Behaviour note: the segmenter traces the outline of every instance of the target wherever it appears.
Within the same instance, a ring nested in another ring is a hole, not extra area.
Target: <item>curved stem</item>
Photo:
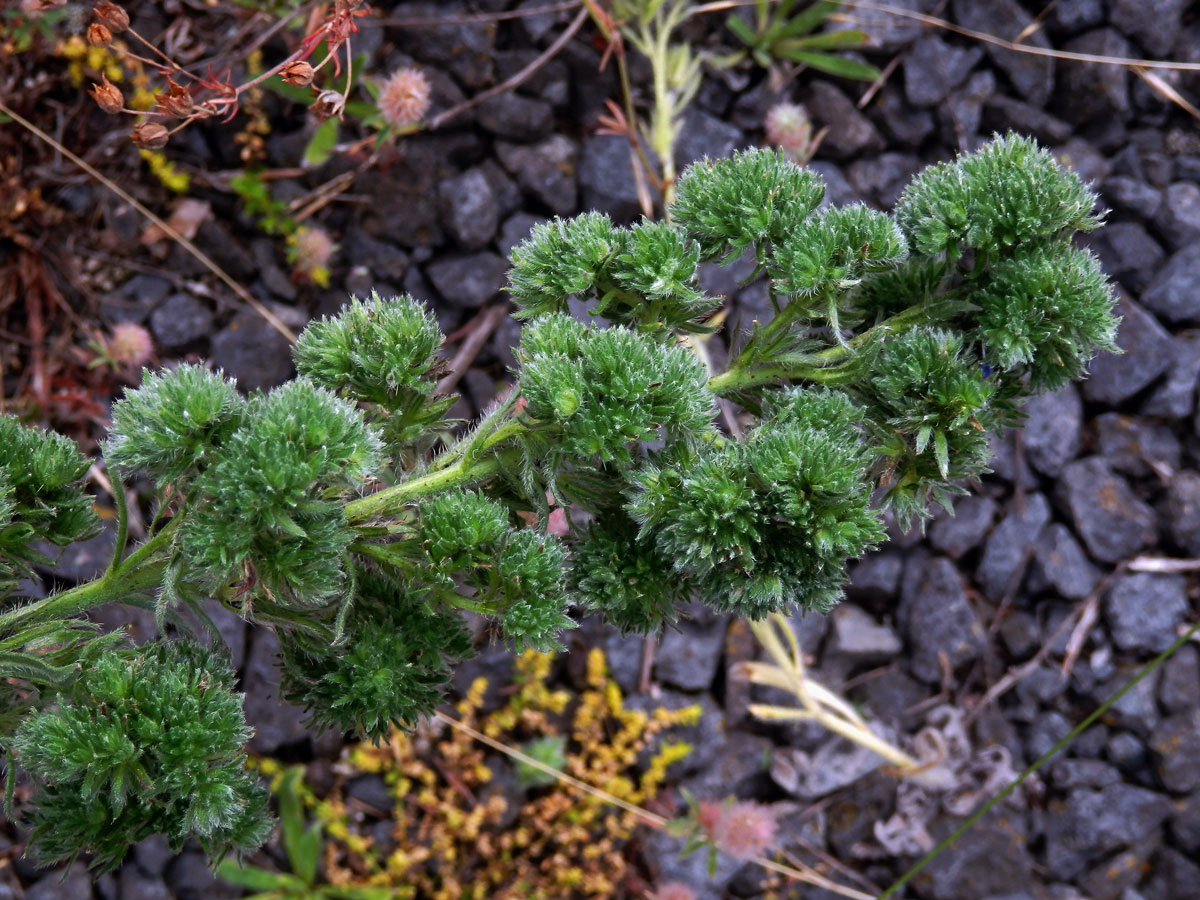
[[[109,471],[118,517],[117,530],[112,559],[108,568],[109,572],[114,571],[120,565],[126,546],[128,538],[128,506],[123,480],[110,469]]]

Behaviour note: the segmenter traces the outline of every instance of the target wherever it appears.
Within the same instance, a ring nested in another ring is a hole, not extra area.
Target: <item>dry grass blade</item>
[[[216,276],[240,298],[253,309],[290,342],[295,342],[296,336],[280,319],[253,296],[192,242],[180,234],[164,220],[115,183],[59,142],[0,101],[0,111],[38,138],[52,147],[118,196],[158,227],[165,235],[178,243]]]
[[[1156,92],[1169,101],[1179,106],[1195,119],[1200,120],[1200,110],[1157,74],[1141,66],[1133,66],[1133,71],[1141,78]]]

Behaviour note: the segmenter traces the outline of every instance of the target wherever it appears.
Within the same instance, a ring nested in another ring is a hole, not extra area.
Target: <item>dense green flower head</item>
[[[1033,391],[1053,390],[1085,375],[1087,365],[1097,349],[1116,350],[1115,337],[1118,320],[1112,313],[1115,300],[1107,279],[1092,252],[1056,242],[1022,249],[994,265],[968,298],[980,308],[976,317],[976,334],[983,347],[985,360],[993,366],[1017,375],[1027,371]]]
[[[587,293],[594,287],[599,274],[610,259],[624,244],[624,233],[614,226],[606,214],[591,212],[565,220],[558,218],[533,226],[530,237],[512,249],[508,291],[518,308],[516,315],[522,319],[566,311],[569,298]]]
[[[713,161],[706,158],[689,166],[678,179],[674,203],[669,210],[670,214],[700,246],[701,258],[707,261],[736,258],[748,247],[765,241],[780,242],[819,205],[824,195],[824,183],[818,175],[791,162],[777,149],[753,148],[737,152],[731,157]]]
[[[423,305],[408,295],[386,299],[373,292],[366,301],[354,298],[335,316],[310,323],[300,335],[293,350],[297,371],[317,384],[337,393],[389,409],[403,408],[430,395],[436,387],[437,353],[444,339],[435,320]]]
[[[921,327],[894,337],[881,345],[863,394],[876,409],[886,425],[912,439],[916,454],[933,452],[943,480],[950,477],[950,444],[957,444],[961,450],[970,447],[971,464],[983,464],[989,454],[986,433],[997,425],[991,406],[997,384],[987,377],[981,363],[964,347],[962,335],[948,330]]]
[[[54,433],[24,426],[13,416],[0,413],[0,471],[3,475],[3,504],[9,508],[9,526],[0,531],[0,561],[5,557],[26,560],[34,559],[26,545],[37,538],[59,547],[89,537],[99,530],[99,521],[93,509],[92,499],[82,483],[91,463],[70,439]]]
[[[341,590],[342,579],[341,557],[352,538],[337,498],[358,489],[364,478],[377,469],[381,442],[358,409],[305,379],[298,379],[250,402],[244,423],[226,441],[219,458],[196,482],[200,500],[192,511],[181,547],[188,567],[216,584],[249,564],[267,592],[303,605],[318,603]]]
[[[233,692],[234,676],[224,659],[193,644],[176,642],[145,646],[132,654],[107,653],[81,672],[72,694],[59,700],[58,707],[31,714],[21,723],[14,740],[15,757],[34,782],[33,845],[43,863],[71,860],[82,851],[95,854],[93,865],[105,871],[117,867],[131,845],[155,833],[165,833],[172,849],[179,852],[185,840],[195,837],[214,860],[233,850],[248,852],[260,846],[270,835],[266,790],[247,769],[243,746],[252,733],[245,723],[240,695]]]
[[[902,262],[908,253],[905,238],[891,218],[861,204],[842,207],[831,207],[797,225],[774,247],[770,271],[777,291],[782,294],[806,296],[832,288],[849,287],[871,270],[890,268]]]
[[[660,431],[670,438],[693,437],[709,429],[714,410],[714,399],[707,389],[707,376],[702,364],[685,349],[621,327],[577,332],[564,323],[539,323],[534,342],[522,346],[519,382],[530,416],[559,430],[561,452],[581,465],[591,460],[629,465],[632,461],[631,443],[658,438]],[[544,335],[552,331],[579,336],[577,346],[568,352],[536,352],[546,346]]]
[[[142,385],[114,404],[112,412],[113,423],[105,451],[106,460],[125,477],[141,472],[152,478],[160,488],[170,484],[180,487],[180,482],[195,477],[212,459],[216,449],[241,424],[246,405],[232,382],[199,366],[184,364],[175,370],[158,373],[144,372]]]
[[[571,602],[566,590],[565,549],[557,538],[510,526],[507,507],[474,491],[451,491],[419,504],[419,544],[424,560],[438,574],[442,591],[455,594],[460,583],[471,589],[470,609],[497,617],[505,636],[516,645],[548,650],[557,647],[560,633],[574,624],[565,612]],[[457,597],[440,596],[446,603],[457,603]]]
[[[290,634],[281,641],[283,665],[283,689],[286,699],[306,709],[316,727],[358,732],[376,740],[386,737],[391,727],[413,728],[420,718],[431,714],[440,702],[456,661],[471,655],[471,642],[460,613],[435,609],[427,601],[425,592],[406,582],[372,570],[360,570],[355,580],[356,591],[343,643],[331,647]]]
[[[578,538],[572,547],[570,576],[572,592],[580,604],[603,615],[605,621],[625,632],[648,633],[676,620],[680,606],[688,601],[694,587],[691,579],[673,570],[672,561],[659,552],[652,540],[639,538],[637,524],[621,509],[609,511],[597,517]]]
[[[843,396],[826,391],[794,391],[773,399],[777,413],[748,434],[745,441],[702,447],[689,454],[669,454],[635,472],[627,510],[641,527],[639,538],[650,541],[677,570],[694,578],[702,597],[713,607],[757,618],[796,603],[806,609],[827,610],[840,598],[846,559],[859,556],[882,539],[883,530],[870,504],[869,453],[857,430],[864,413]]]
[[[1011,133],[949,163],[938,163],[919,174],[905,190],[896,207],[896,218],[916,251],[931,255],[946,253],[955,258],[964,250],[994,251],[1077,230],[1091,230],[1099,225],[1103,217],[1094,213],[1097,197],[1075,174],[1063,168],[1033,140]]]
[[[604,297],[597,311],[617,321],[650,329],[697,330],[692,321],[709,313],[720,305],[720,300],[705,296],[698,288],[696,275],[701,248],[679,226],[664,222],[643,221],[626,232],[622,248],[609,265],[610,278],[623,290],[611,292],[611,299]],[[631,293],[634,301],[621,308],[620,300]]]

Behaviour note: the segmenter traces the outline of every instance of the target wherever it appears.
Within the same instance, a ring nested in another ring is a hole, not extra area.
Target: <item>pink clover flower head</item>
[[[302,226],[294,235],[294,266],[297,273],[308,277],[317,270],[327,267],[332,259],[337,247],[328,232],[320,226]]]
[[[429,110],[431,99],[430,85],[424,74],[416,68],[406,67],[396,71],[382,84],[378,101],[378,106],[380,113],[386,122],[394,127],[403,128],[415,125],[421,121]]]
[[[135,323],[119,323],[111,328],[111,336],[107,343],[108,353],[114,363],[123,366],[134,368],[141,367],[150,361],[154,348],[151,336],[144,327]]]
[[[695,892],[688,886],[678,881],[673,881],[665,883],[658,887],[653,896],[657,900],[696,900]]]
[[[754,801],[738,801],[731,804],[722,804],[710,828],[706,829],[713,844],[716,848],[739,860],[748,861],[766,854],[776,845],[778,826],[775,812],[768,806]]]
[[[785,150],[803,151],[810,145],[812,134],[811,123],[804,106],[787,102],[781,102],[771,107],[767,114],[765,122],[765,135],[769,143],[779,146]]]

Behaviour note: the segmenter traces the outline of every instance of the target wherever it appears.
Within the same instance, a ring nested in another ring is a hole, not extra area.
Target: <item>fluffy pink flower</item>
[[[776,843],[778,826],[775,814],[769,806],[752,801],[739,801],[732,804],[721,804],[711,818],[711,826],[704,825],[714,846],[736,859],[749,860],[767,853]],[[706,818],[702,806],[702,819]]]
[[[294,278],[302,282],[314,280],[322,270],[326,269],[334,256],[337,246],[327,231],[319,226],[301,226],[292,239],[291,257]]]
[[[152,339],[148,331],[142,326],[135,323],[119,323],[111,328],[111,336],[107,342],[107,352],[114,364],[135,368],[141,367],[150,361],[154,349]]]
[[[423,73],[416,68],[401,68],[394,73],[383,83],[378,100],[378,107],[384,120],[394,127],[405,128],[419,123],[428,111],[430,104],[430,85]]]
[[[812,128],[807,112],[802,105],[782,102],[775,105],[768,111],[765,122],[765,135],[768,142],[780,147],[791,158],[806,156],[811,143],[812,137]]]
[[[692,889],[681,882],[673,881],[665,883],[658,887],[654,894],[655,900],[695,900],[696,895]]]

